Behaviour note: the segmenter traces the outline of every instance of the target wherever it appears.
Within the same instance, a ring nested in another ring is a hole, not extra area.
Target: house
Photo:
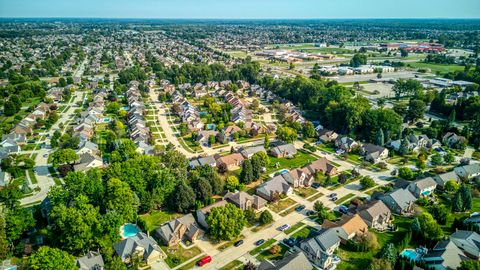
[[[480,259],[480,236],[477,232],[471,231],[462,230],[458,230],[450,236],[451,241],[468,256],[476,259]]]
[[[385,196],[381,197],[381,199],[390,210],[395,213],[401,215],[408,215],[412,213],[414,209],[413,210],[414,203],[416,200],[415,196],[407,189],[397,189],[386,194]]]
[[[26,135],[28,134],[32,134],[32,129],[31,127],[26,125],[21,122],[19,124],[15,125],[15,126],[12,130],[13,133],[18,134]]]
[[[25,135],[23,134],[9,133],[11,134],[4,134],[2,137],[2,142],[6,140],[13,141],[18,145],[23,145],[27,143],[27,140]]]
[[[196,140],[201,143],[205,143],[209,142],[210,135],[211,137],[212,135],[215,139],[219,134],[219,132],[218,131],[210,130],[202,130],[197,133],[197,135]]]
[[[225,206],[228,202],[224,200],[220,200],[210,205],[200,209],[196,211],[196,215],[198,223],[204,228],[208,230],[209,228],[209,226],[207,222],[207,217],[211,210],[216,207],[221,207]]]
[[[233,171],[239,169],[245,158],[239,153],[234,153],[229,155],[223,156],[217,156],[216,158],[216,162],[219,169],[219,170],[224,171]]]
[[[285,194],[288,195],[293,193],[293,189],[288,182],[293,182],[293,180],[286,180],[291,177],[290,172],[285,172],[285,173],[278,175],[274,177],[268,181],[258,186],[255,192],[261,197],[268,201],[274,201],[278,199],[281,194]]]
[[[10,179],[10,174],[7,172],[5,172],[0,169],[0,188],[5,187],[9,181]]]
[[[309,270],[314,268],[306,256],[303,252],[287,252],[281,260],[275,261],[263,260],[260,264],[256,269],[259,270],[290,270],[307,269]]]
[[[339,135],[334,131],[325,129],[323,129],[319,131],[318,130],[317,134],[319,137],[320,141],[327,143],[335,141]]]
[[[194,168],[200,166],[208,165],[212,167],[216,167],[217,165],[217,163],[214,157],[212,156],[208,156],[204,157],[200,157],[196,159],[191,160],[189,164],[190,164],[190,168]]]
[[[455,148],[460,144],[466,144],[467,141],[465,137],[454,134],[456,133],[451,132],[447,132],[442,138],[442,143],[449,146],[451,148]]]
[[[234,192],[236,193],[229,192],[224,196],[224,200],[225,200],[235,205],[239,208],[243,210],[247,210],[247,209],[251,208],[255,210],[258,210],[262,208],[266,205],[267,201],[264,199],[256,195],[251,195],[245,192],[241,191]]]
[[[456,182],[460,184],[461,180],[455,171],[450,171],[452,172],[449,172],[441,174],[434,176],[434,180],[436,181],[438,187],[443,188],[448,181],[452,181],[451,180]]]
[[[441,145],[441,144],[438,140],[434,139],[429,139],[428,136],[424,135],[417,135],[411,134],[404,139],[407,141],[407,148],[413,152],[417,152],[421,150],[422,148],[427,149],[434,149],[442,146]],[[402,144],[402,140],[396,140],[389,143],[389,147],[390,147],[396,151],[399,151]]]
[[[302,170],[309,173],[310,175],[314,175],[318,173],[321,173],[327,175],[336,175],[338,172],[336,167],[326,158],[321,158],[317,160],[316,160],[305,166]]]
[[[245,148],[243,148],[240,152],[245,159],[250,159],[253,155],[257,153],[262,152],[266,153],[266,151],[263,145],[258,145],[260,146],[256,146]]]
[[[384,159],[388,157],[388,149],[384,148],[384,147],[367,143],[367,144],[362,145],[361,152],[362,150],[362,155],[366,158],[364,159],[373,163],[377,163]]]
[[[313,182],[314,177],[310,174],[307,171],[307,174],[304,170],[296,168],[290,171],[289,173],[291,177],[286,177],[287,182],[295,188],[302,187],[306,187],[310,186]]]
[[[360,145],[360,144],[351,138],[346,136],[339,136],[335,141],[335,147],[338,149],[344,150],[346,152],[350,152],[354,149],[361,146]]]
[[[84,141],[75,152],[79,155],[85,154],[83,153],[88,153],[92,155],[99,155],[100,153],[98,146],[98,145],[90,141]]]
[[[81,257],[76,260],[76,266],[81,270],[100,270],[104,269],[104,263],[102,255],[97,252],[89,251],[85,256]]]
[[[432,267],[437,270],[457,269],[460,265],[462,260],[466,258],[464,253],[454,244],[452,240],[448,239],[449,240],[442,240],[437,243],[434,248],[428,250],[428,252],[422,257],[422,261],[429,267]]]
[[[373,228],[377,230],[382,231],[386,230],[391,224],[392,218],[392,214],[389,208],[380,200],[376,200],[361,206],[358,213],[368,226],[368,227]]]
[[[269,154],[273,156],[278,158],[283,157],[292,157],[296,155],[297,153],[297,151],[294,145],[292,144],[285,144],[281,145],[273,147],[269,150]]]
[[[368,230],[368,226],[362,219],[358,213],[353,215],[343,215],[340,220],[333,222],[326,219],[322,224],[322,228],[331,229],[335,232],[342,242],[345,242],[352,239],[357,235],[365,234]]]
[[[169,246],[175,246],[179,244],[184,238],[192,243],[199,237],[202,232],[196,222],[192,214],[191,213],[179,218],[165,223],[155,230],[158,238],[162,240],[165,245]]]
[[[480,213],[476,212],[473,212],[469,217],[464,220],[464,224],[473,228],[480,229]]]
[[[228,140],[232,141],[233,140],[232,135],[235,133],[239,133],[242,129],[236,125],[231,125],[225,128],[224,129],[222,133],[223,138],[222,139],[221,137],[222,141]]]
[[[132,255],[137,255],[145,262],[150,265],[155,262],[165,258],[166,256],[157,243],[152,237],[148,236],[144,232],[140,232],[133,236],[125,239],[113,245],[114,250],[124,263],[130,263]]]
[[[333,229],[324,229],[316,236],[312,238],[304,240],[299,243],[299,247],[305,254],[308,259],[315,265],[321,269],[329,269],[333,264],[333,255],[340,245],[341,240]]]
[[[476,178],[476,177],[480,176],[480,164],[478,163],[473,163],[475,164],[471,164],[459,167],[454,168],[454,170],[461,178],[468,179]]]
[[[96,168],[103,167],[103,162],[101,158],[95,155],[89,153],[85,153],[81,155],[80,156],[79,163],[74,165],[74,170],[77,171],[85,171],[92,168]]]
[[[427,178],[416,180],[409,184],[408,189],[411,193],[417,197],[417,198],[425,196],[429,196],[435,189],[437,185],[436,181],[431,177],[427,177]]]

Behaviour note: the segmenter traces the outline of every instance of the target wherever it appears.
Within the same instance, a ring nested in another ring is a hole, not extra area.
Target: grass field
[[[150,232],[153,232],[157,227],[166,222],[180,215],[178,214],[173,214],[162,211],[152,211],[151,213],[140,215],[139,217],[145,224],[146,230]]]
[[[276,203],[271,204],[270,203],[268,207],[273,211],[276,213],[277,213],[290,207],[296,204],[296,203],[293,199],[289,198],[288,198],[281,200]]]
[[[411,66],[411,67],[421,69],[429,69],[434,73],[445,73],[464,70],[464,66],[456,65],[435,64],[429,63],[416,62],[412,62],[407,64]]]
[[[270,160],[267,169],[267,173],[271,173],[277,170],[288,168],[287,169],[299,168],[303,167],[309,163],[316,160],[317,158],[312,155],[302,151],[298,151],[297,155],[293,158],[281,158],[269,157]],[[278,167],[274,166],[278,163]]]
[[[268,241],[250,251],[249,254],[254,256],[259,253],[264,249],[268,247],[277,241],[274,239],[269,239]]]
[[[179,245],[172,248],[163,246],[161,247],[163,251],[167,254],[167,258],[165,260],[166,263],[172,268],[177,266],[202,253],[202,252],[199,248],[195,246],[188,249],[184,249],[181,245]]]
[[[338,199],[335,203],[338,205],[339,205],[354,197],[356,195],[352,193],[350,193]]]

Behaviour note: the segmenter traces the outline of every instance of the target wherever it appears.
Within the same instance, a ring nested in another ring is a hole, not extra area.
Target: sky
[[[347,18],[480,18],[480,0],[0,0],[0,17],[32,17],[117,18],[194,18],[217,19],[271,19],[275,18],[294,19],[303,19],[307,18],[318,19]]]

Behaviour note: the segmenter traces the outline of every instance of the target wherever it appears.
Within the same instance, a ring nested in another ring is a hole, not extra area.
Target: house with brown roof
[[[314,176],[317,173],[322,173],[326,175],[336,175],[338,172],[336,167],[326,158],[321,158],[317,160],[316,160],[305,166],[302,170]]]
[[[216,156],[216,160],[219,170],[224,172],[227,171],[231,171],[239,169],[245,158],[239,153],[234,153],[229,155],[223,156]]]
[[[258,210],[262,208],[266,205],[267,201],[264,199],[256,195],[251,195],[245,192],[241,191],[234,192],[236,193],[229,192],[224,196],[224,200],[225,200],[235,205],[239,208],[243,210],[246,210],[250,208],[256,210]]]
[[[229,203],[225,200],[220,200],[210,205],[200,209],[196,211],[197,220],[200,225],[204,228],[208,230],[209,228],[209,226],[207,222],[207,217],[213,208],[218,207],[222,207],[228,204]]]
[[[341,239],[342,243],[352,239],[357,235],[364,234],[368,232],[368,226],[360,216],[358,213],[354,215],[346,215],[342,216],[340,220],[333,222],[326,219],[322,225],[322,228],[331,228],[336,231],[337,236]]]
[[[338,135],[335,131],[324,129],[317,131],[317,135],[319,136],[320,141],[325,142],[323,143],[328,143],[336,140],[338,136]]]
[[[358,213],[360,216],[370,228],[376,229],[380,231],[386,230],[391,224],[392,218],[392,214],[389,208],[380,200],[377,200],[364,205],[359,207],[359,212]]]
[[[290,171],[289,173],[291,177],[286,179],[294,188],[311,186],[313,182],[314,177],[308,172],[303,171],[305,170],[299,169],[298,168]]]
[[[31,127],[23,124],[21,123],[20,123],[16,125],[15,126],[12,130],[13,133],[17,134],[21,134],[25,135],[28,134],[32,134],[33,131]]]
[[[194,243],[198,238],[202,232],[196,222],[192,214],[188,214],[180,218],[167,222],[163,224],[155,230],[158,238],[162,240],[165,245],[170,246],[174,246],[179,244],[184,239]]]

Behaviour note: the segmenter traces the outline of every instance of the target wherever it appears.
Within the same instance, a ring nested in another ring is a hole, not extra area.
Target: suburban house
[[[138,255],[144,261],[148,264],[158,261],[166,257],[164,253],[153,238],[149,236],[142,232],[140,232],[133,236],[125,239],[113,245],[114,249],[123,262],[128,263],[131,261],[131,255]]]
[[[24,135],[28,134],[32,134],[33,131],[31,127],[21,122],[16,125],[15,126],[12,130],[13,133],[18,134],[22,134]]]
[[[478,163],[473,163],[475,164],[471,164],[459,167],[454,168],[454,171],[462,178],[467,179],[471,179],[480,176],[480,164]]]
[[[184,239],[189,241],[193,244],[198,237],[199,237],[202,231],[199,228],[192,214],[191,213],[180,217],[182,218],[175,219],[169,222],[165,223],[155,230],[158,238],[161,239],[166,246],[175,246],[179,244]]]
[[[466,258],[464,253],[454,244],[452,240],[448,239],[449,240],[442,240],[437,243],[434,248],[428,250],[427,254],[423,255],[422,260],[427,266],[432,267],[439,270],[456,269],[460,266],[462,260]]]
[[[471,231],[462,230],[458,230],[450,236],[451,241],[468,256],[474,259],[480,259],[480,236],[477,232]]]
[[[284,179],[295,188],[302,187],[306,187],[310,186],[313,182],[314,177],[308,173],[307,174],[304,170],[296,168],[290,171],[289,173],[291,177],[288,177]]]
[[[452,172],[449,172],[441,174],[434,176],[434,180],[436,181],[438,187],[440,188],[444,188],[445,184],[449,181],[454,181],[458,183],[462,182],[460,178],[455,171],[450,171]]]
[[[97,252],[90,251],[82,257],[78,258],[76,261],[76,266],[81,270],[103,270],[104,268],[104,263],[102,255]]]
[[[98,145],[90,141],[84,141],[79,147],[76,151],[77,154],[80,155],[87,153],[88,153],[92,155],[99,155],[100,153],[99,148],[98,150]]]
[[[255,146],[247,148],[243,148],[240,152],[245,159],[250,159],[253,155],[257,153],[262,152],[266,153],[266,151],[263,145],[258,145],[260,146]]]
[[[423,148],[428,149],[434,149],[442,146],[439,140],[427,138],[429,137],[425,135],[417,135],[411,134],[404,139],[407,141],[407,148],[412,151],[414,152],[418,152],[419,151]],[[400,148],[402,143],[402,140],[397,140],[389,142],[389,147],[390,147],[396,151],[399,151]]]
[[[258,186],[255,192],[261,197],[268,201],[273,201],[280,198],[278,197],[282,194],[292,194],[294,189],[290,186],[289,182],[293,182],[291,176],[289,172],[285,172],[285,173],[278,175],[274,177],[268,181]]]
[[[373,163],[377,163],[384,159],[388,157],[388,149],[384,148],[384,147],[367,143],[368,144],[363,144],[361,148],[362,154],[365,158],[365,160],[369,161]]]
[[[382,231],[386,230],[390,226],[392,222],[392,214],[389,208],[380,200],[377,200],[361,206],[358,213],[360,216],[370,228],[373,228]]]
[[[266,205],[267,201],[264,199],[256,195],[251,195],[245,192],[241,191],[234,192],[236,193],[229,192],[224,196],[224,200],[225,200],[235,205],[239,208],[243,210],[246,210],[250,208],[256,210],[258,210],[262,208]]]
[[[421,179],[414,181],[409,184],[408,189],[411,193],[417,197],[417,198],[425,196],[429,196],[435,189],[437,185],[436,181],[431,177],[426,177],[428,178]]]
[[[451,132],[447,132],[442,138],[442,143],[450,147],[450,148],[454,148],[460,144],[465,144],[467,141],[465,137],[456,135],[455,133]]]
[[[321,231],[318,235],[312,238],[304,240],[299,243],[299,247],[305,254],[310,261],[314,264],[321,269],[329,269],[333,264],[333,255],[340,245],[340,239],[336,233],[333,229],[326,229]]]
[[[395,213],[401,215],[407,215],[412,214],[413,210],[414,203],[416,200],[415,196],[407,189],[398,189],[385,194],[381,199],[390,210]]]
[[[335,141],[335,147],[338,149],[344,150],[346,152],[350,152],[357,147],[360,147],[360,144],[351,138],[346,136],[339,136]]]
[[[273,156],[278,158],[285,157],[292,157],[296,155],[297,153],[297,151],[294,145],[292,144],[285,144],[281,145],[273,147],[269,150],[269,154]]]
[[[2,143],[3,145],[3,141],[12,141],[16,143],[16,145],[23,145],[27,143],[27,140],[25,135],[23,134],[19,134],[11,133],[9,134],[4,134],[2,137]]]
[[[78,163],[74,165],[74,170],[77,171],[84,171],[92,168],[96,168],[103,167],[103,162],[101,158],[95,155],[93,155],[89,153],[85,153],[80,155],[80,158]]]
[[[198,223],[204,228],[207,229],[209,229],[209,225],[207,223],[207,217],[211,210],[212,209],[216,207],[220,207],[225,206],[228,202],[224,200],[220,200],[210,205],[200,209],[196,211],[196,215]]]
[[[220,171],[233,171],[239,169],[242,164],[244,160],[244,157],[239,153],[234,153],[229,155],[223,156],[216,156],[216,160],[217,166],[218,167]]]
[[[318,173],[321,173],[327,175],[335,175],[338,173],[337,169],[328,159],[324,157],[312,162],[307,165],[302,169],[303,171],[308,173],[313,176]]]
[[[200,157],[196,159],[191,160],[189,164],[190,166],[190,168],[194,168],[200,166],[208,165],[212,167],[216,167],[217,165],[217,163],[214,157],[212,156],[208,156],[204,157]]]
[[[295,252],[293,253],[287,252],[281,260],[275,261],[265,260],[261,261],[260,265],[255,269],[260,270],[287,270],[308,269],[312,269],[314,268],[307,258],[303,252]]]
[[[219,135],[219,133],[218,131],[210,130],[200,130],[202,131],[198,131],[197,135],[196,140],[201,143],[205,143],[209,142],[210,135],[211,136],[215,138]]]
[[[321,142],[327,143],[335,141],[339,135],[334,131],[325,129],[324,129],[317,131],[317,134]]]
[[[469,217],[464,220],[464,224],[470,226],[474,227],[478,229],[480,229],[480,213],[476,212],[474,213],[472,213]]]
[[[322,225],[322,228],[327,228],[327,229],[331,228],[337,235],[341,239],[342,243],[352,239],[357,235],[362,234],[368,232],[368,226],[362,219],[358,213],[354,215],[342,215],[341,219],[333,222],[325,219]]]

